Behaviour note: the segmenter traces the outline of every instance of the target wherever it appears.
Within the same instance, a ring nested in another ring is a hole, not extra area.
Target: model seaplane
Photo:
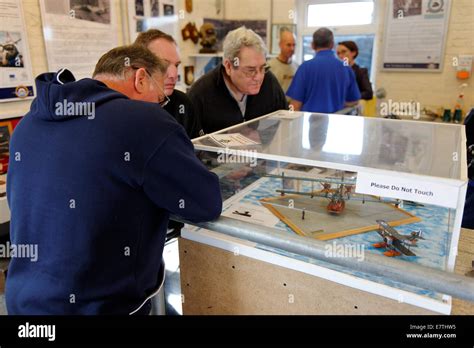
[[[327,208],[328,213],[337,215],[342,213],[345,208],[345,202],[351,200],[362,201],[362,203],[368,202],[381,203],[392,203],[397,207],[400,205],[401,201],[397,200],[392,201],[388,200],[381,200],[371,196],[367,197],[365,195],[355,194],[355,180],[344,178],[344,173],[342,173],[341,178],[308,178],[287,176],[283,173],[279,175],[268,174],[267,177],[280,178],[282,181],[282,190],[275,190],[283,196],[286,194],[292,194],[310,196],[311,198],[318,197],[323,197],[328,199],[329,201]],[[295,180],[311,182],[312,187],[310,192],[306,192],[287,190],[285,187],[285,180]],[[314,189],[314,182],[322,186],[322,190],[316,191]]]
[[[409,256],[417,256],[410,249],[410,247],[416,247],[419,239],[425,240],[423,239],[421,230],[416,231],[412,231],[410,235],[402,235],[400,234],[384,220],[376,220],[379,226],[377,231],[383,239],[383,242],[377,243],[373,245],[376,248],[385,248],[387,249],[384,253],[385,256],[391,257],[398,256],[402,254]]]

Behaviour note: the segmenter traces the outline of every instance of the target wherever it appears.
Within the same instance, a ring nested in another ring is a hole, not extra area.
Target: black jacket
[[[368,70],[366,68],[362,68],[356,64],[355,63],[352,67],[352,68],[355,74],[357,83],[361,94],[361,99],[367,100],[371,100],[373,97],[373,93],[372,86],[370,82],[368,74]]]
[[[194,107],[192,103],[186,94],[178,90],[174,90],[173,94],[169,96],[170,102],[163,108],[174,117],[178,123],[182,125],[185,128],[186,132],[190,139],[203,135],[202,128],[200,121],[194,111]]]
[[[200,78],[192,87],[188,95],[194,105],[196,113],[201,122],[205,133],[211,133],[264,115],[279,110],[288,108],[287,100],[276,78],[271,72],[267,72],[258,95],[248,96],[245,117],[243,117],[237,102],[229,92],[223,77],[224,67],[221,65]]]

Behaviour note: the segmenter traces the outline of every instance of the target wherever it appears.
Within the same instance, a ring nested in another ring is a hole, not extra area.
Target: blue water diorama
[[[420,229],[425,239],[419,242],[416,251],[416,256],[409,256],[401,255],[396,258],[404,261],[442,270],[446,269],[454,219],[455,211],[450,209],[431,205],[416,205],[404,204],[402,209],[420,218],[420,222],[397,226],[396,230],[401,234],[409,235],[412,231]],[[257,245],[258,248],[302,261],[320,266],[399,289],[425,296],[441,301],[442,295],[429,290],[396,282],[386,277],[374,276],[351,270],[329,263],[277,249],[263,245]],[[277,196],[276,190],[281,188],[281,179],[265,177],[259,180],[253,185],[251,190],[245,190],[232,199],[232,203],[242,203],[254,205],[260,205],[260,199]],[[372,245],[381,241],[381,237],[375,230],[373,231],[336,239],[338,244],[363,245],[366,252],[382,254],[384,250],[376,248]],[[291,234],[296,233],[280,220],[274,227]],[[310,192],[311,185],[302,181],[299,189],[303,192]],[[229,209],[229,205],[224,204],[224,210]]]

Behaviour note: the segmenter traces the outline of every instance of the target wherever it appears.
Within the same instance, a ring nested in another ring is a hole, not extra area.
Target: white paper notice
[[[238,147],[252,145],[258,145],[259,143],[239,133],[234,133],[232,134],[222,134],[212,135],[211,134],[210,139],[220,146],[225,147]]]
[[[43,32],[48,62],[49,71],[55,72],[62,68],[68,68],[74,75],[77,80],[91,77],[97,62],[102,55],[118,45],[117,33],[118,29],[117,18],[115,12],[116,2],[109,0],[94,1],[40,0],[42,16]]]
[[[262,206],[258,206],[250,204],[242,203],[232,204],[222,215],[231,218],[252,223],[269,227],[274,227],[280,220],[269,211],[269,210]]]
[[[451,0],[438,1],[426,0],[400,1],[398,0],[388,1],[388,12],[387,23],[383,43],[384,47],[383,66],[384,69],[420,69],[426,71],[433,71],[440,70],[444,57],[443,47],[446,40],[446,35],[449,18],[450,6]]]
[[[445,184],[431,182],[427,182],[392,176],[375,174],[371,173],[359,172],[357,178],[356,189],[356,193],[363,194],[367,194],[389,198],[400,199],[446,207],[455,209],[457,206],[459,191],[459,187]]]
[[[276,118],[279,119],[285,119],[292,120],[298,118],[302,116],[302,113],[300,112],[288,111],[282,111],[270,117],[272,119]]]

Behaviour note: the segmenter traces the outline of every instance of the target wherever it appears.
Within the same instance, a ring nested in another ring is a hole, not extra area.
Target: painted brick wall
[[[454,56],[461,55],[474,55],[474,0],[453,0],[445,50],[444,70],[440,73],[387,72],[377,71],[375,84],[377,88],[384,87],[387,92],[387,97],[395,101],[402,101],[407,102],[413,100],[424,106],[435,108],[440,107],[446,107],[453,108],[459,91],[459,86],[462,82],[456,78],[456,71],[452,64]],[[380,23],[378,34],[378,67],[381,67],[383,32],[385,23],[387,0],[379,1],[384,5],[380,6],[378,16],[383,19]],[[474,107],[474,76],[467,80],[469,86],[465,91],[465,108]]]

